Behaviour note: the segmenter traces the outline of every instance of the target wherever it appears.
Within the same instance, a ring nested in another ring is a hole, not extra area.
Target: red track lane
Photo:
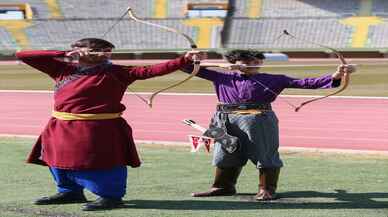
[[[273,105],[279,118],[281,147],[294,147],[363,150],[376,151],[388,151],[388,99],[331,98],[315,103],[309,104],[296,113],[283,100],[279,99]],[[181,123],[183,119],[190,118],[207,127],[209,119],[214,111],[216,96],[161,95],[156,97],[154,104],[154,108],[150,109],[142,102],[133,95],[125,95],[123,103],[128,107],[123,116],[133,128],[135,139],[159,142],[188,142],[187,135],[200,133]],[[38,135],[45,125],[50,115],[52,104],[52,94],[41,93],[0,92],[1,105],[0,110],[0,134],[27,135]],[[307,99],[305,98],[286,98],[295,105]]]

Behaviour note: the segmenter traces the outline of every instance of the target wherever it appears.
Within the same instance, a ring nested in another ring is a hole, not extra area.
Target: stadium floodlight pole
[[[334,92],[327,95],[309,100],[302,102],[296,109],[295,107],[295,112],[297,112],[304,106],[309,103],[324,99],[331,96],[335,95],[345,90],[349,84],[350,80],[350,76],[349,73],[345,72],[342,78],[342,80],[343,86],[338,90]],[[331,47],[324,45],[305,39],[297,37],[296,36],[291,34],[286,30],[285,31],[284,29],[283,34],[292,38],[295,40],[302,42],[311,44],[327,49],[331,50],[332,52],[336,54],[340,61],[342,65],[347,65],[347,62],[342,54],[337,50]]]
[[[132,7],[128,7],[127,12],[130,18],[136,22],[155,27],[171,32],[178,34],[184,37],[190,44],[192,51],[198,51],[197,46],[192,38],[185,34],[173,28],[157,24],[142,20],[137,17],[136,17],[131,8]],[[147,104],[151,109],[153,104],[153,100],[156,96],[156,95],[167,90],[175,87],[180,85],[194,77],[199,72],[200,66],[200,60],[199,60],[197,55],[194,54],[193,57],[194,62],[193,60],[194,65],[193,70],[190,75],[181,81],[180,81],[169,86],[161,89],[153,93],[149,99]]]

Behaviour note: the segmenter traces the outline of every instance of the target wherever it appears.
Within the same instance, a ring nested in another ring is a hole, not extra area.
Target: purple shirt
[[[237,72],[221,72],[204,68],[201,68],[197,76],[213,82],[219,102],[228,104],[241,103],[272,103],[280,93],[286,88],[315,89],[324,89],[338,87],[340,84],[340,80],[333,80],[331,75],[326,75],[314,78],[305,78],[301,79],[289,77],[284,75],[261,73],[248,76]],[[184,68],[183,71],[187,73],[191,72],[193,68]]]

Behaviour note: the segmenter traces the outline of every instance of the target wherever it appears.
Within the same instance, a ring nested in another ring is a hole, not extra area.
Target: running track
[[[388,151],[388,98],[344,98],[331,98],[307,105],[297,113],[282,100],[278,99],[273,106],[279,118],[281,147],[285,148],[292,147],[354,150],[369,151]],[[126,94],[123,101],[127,108],[123,116],[133,128],[135,139],[142,142],[187,143],[187,134],[198,134],[198,132],[181,123],[182,119],[189,118],[195,120],[200,124],[206,126],[216,104],[216,97],[212,95],[184,95],[170,94],[157,96],[154,102],[154,108],[150,109],[141,101],[131,94]],[[0,112],[0,135],[37,136],[45,125],[50,115],[52,93],[44,92],[34,92],[0,91],[0,98],[1,103]],[[298,104],[307,98],[284,97],[294,104]]]

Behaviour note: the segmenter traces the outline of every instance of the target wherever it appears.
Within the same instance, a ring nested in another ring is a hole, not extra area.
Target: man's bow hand
[[[207,58],[207,53],[200,51],[189,51],[185,54],[185,58],[192,61],[200,61]]]
[[[340,65],[337,67],[337,71],[332,75],[333,79],[341,79],[344,75],[346,73],[350,74],[355,72],[356,70],[356,66],[351,64],[345,64],[347,65],[343,64],[345,65]]]

